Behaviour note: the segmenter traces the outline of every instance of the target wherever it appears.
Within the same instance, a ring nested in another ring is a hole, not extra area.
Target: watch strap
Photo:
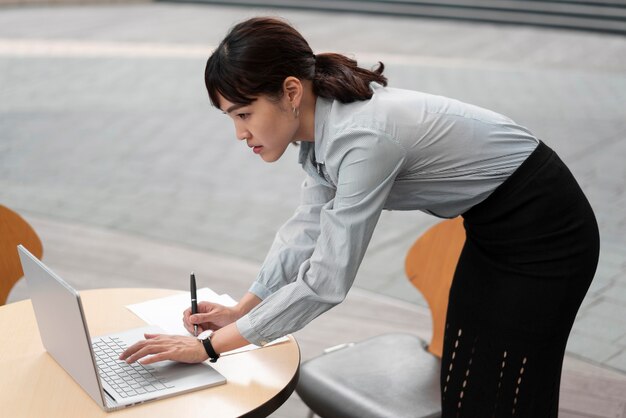
[[[200,340],[201,341],[206,352],[209,357],[209,361],[212,363],[216,362],[220,356],[214,349],[211,342],[210,336]]]

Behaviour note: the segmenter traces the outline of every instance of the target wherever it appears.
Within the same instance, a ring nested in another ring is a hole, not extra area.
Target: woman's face
[[[287,148],[294,140],[299,127],[299,121],[293,113],[288,100],[285,96],[277,102],[261,96],[248,105],[233,104],[220,95],[220,109],[232,119],[234,123],[236,136],[238,139],[246,141],[252,152],[259,155],[265,162],[273,162],[278,160],[283,154]]]

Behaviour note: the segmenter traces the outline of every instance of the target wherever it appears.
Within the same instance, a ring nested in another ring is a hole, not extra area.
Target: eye
[[[244,120],[248,119],[250,114],[248,113],[240,113],[236,115],[239,119]]]

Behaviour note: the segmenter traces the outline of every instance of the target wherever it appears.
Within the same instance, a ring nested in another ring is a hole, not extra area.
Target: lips
[[[251,146],[252,149],[255,154],[259,154],[261,151],[263,147],[261,146]]]

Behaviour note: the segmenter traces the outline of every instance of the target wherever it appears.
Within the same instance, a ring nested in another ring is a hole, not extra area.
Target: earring
[[[299,108],[293,107],[292,106],[292,111],[296,119],[297,118],[299,117]]]

